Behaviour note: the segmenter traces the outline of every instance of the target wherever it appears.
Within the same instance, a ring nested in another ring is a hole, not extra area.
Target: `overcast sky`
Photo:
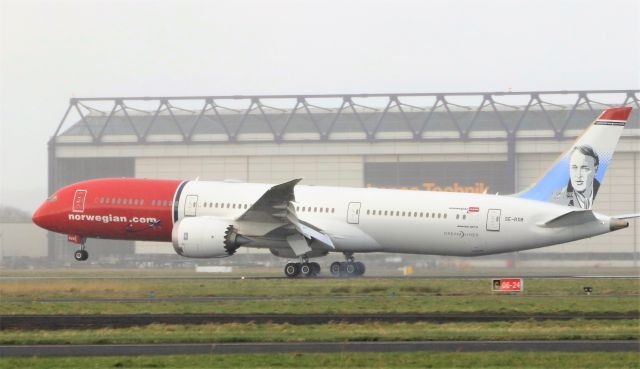
[[[123,96],[411,92],[445,92],[515,90],[640,89],[640,1],[542,1],[396,1],[248,1],[25,1],[1,0],[0,75],[0,203],[31,211],[47,196],[47,142],[62,117],[70,97]]]

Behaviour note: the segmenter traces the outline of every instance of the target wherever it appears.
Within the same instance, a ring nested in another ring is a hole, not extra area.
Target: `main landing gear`
[[[89,255],[86,249],[85,248],[85,240],[82,240],[81,244],[80,249],[75,251],[74,253],[74,257],[76,261],[84,261],[88,259]]]
[[[287,263],[284,270],[286,276],[290,278],[299,276],[304,277],[313,277],[317,276],[320,272],[321,268],[319,264],[315,262],[309,262],[307,257],[303,257],[300,263]]]
[[[354,260],[353,253],[344,253],[346,262],[335,262],[331,264],[330,268],[331,274],[335,277],[354,277],[364,275],[366,268],[362,262],[358,262]]]

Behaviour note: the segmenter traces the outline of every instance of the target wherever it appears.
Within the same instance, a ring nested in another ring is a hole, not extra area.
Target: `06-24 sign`
[[[523,280],[520,278],[503,278],[499,279],[492,279],[492,291],[519,292],[523,290]]]

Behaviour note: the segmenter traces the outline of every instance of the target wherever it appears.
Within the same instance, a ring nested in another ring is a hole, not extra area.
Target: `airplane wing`
[[[302,255],[312,250],[310,246],[321,247],[326,250],[334,249],[334,245],[329,236],[319,228],[298,219],[295,209],[295,196],[294,191],[295,185],[303,179],[299,178],[294,180],[273,186],[268,190],[243,214],[236,221],[243,222],[281,224],[281,226],[289,226],[295,231],[285,239],[296,255]]]
[[[289,203],[295,201],[294,188],[297,183],[303,179],[301,178],[273,186],[268,190],[243,214],[236,220],[241,221],[279,223],[286,223],[287,219]]]

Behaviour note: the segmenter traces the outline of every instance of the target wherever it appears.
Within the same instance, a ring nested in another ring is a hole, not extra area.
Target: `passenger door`
[[[487,231],[500,231],[500,225],[501,209],[489,209],[487,213],[487,217],[486,228]]]
[[[350,202],[348,205],[347,222],[351,224],[359,224],[359,214],[361,206],[361,202]]]
[[[186,195],[184,214],[185,217],[192,216],[196,216],[197,212],[198,200],[198,196],[196,195],[188,195],[187,197]]]

